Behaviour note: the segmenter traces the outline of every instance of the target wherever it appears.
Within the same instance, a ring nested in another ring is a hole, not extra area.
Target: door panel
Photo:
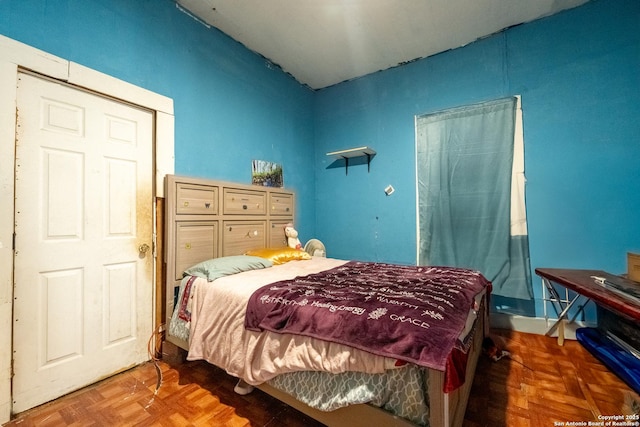
[[[38,307],[42,307],[43,312],[38,327],[44,333],[38,333],[38,341],[36,345],[39,350],[39,357],[38,364],[44,368],[64,362],[68,362],[82,355],[82,302],[79,298],[84,287],[82,269],[71,269],[61,271],[45,272],[41,274],[37,292],[39,296]]]
[[[18,117],[16,143],[16,239],[15,266],[13,411],[20,412],[96,381],[148,359],[146,344],[152,330],[153,252],[139,252],[140,245],[152,245],[153,220],[152,213],[152,157],[153,113],[62,84],[21,73],[18,85]]]

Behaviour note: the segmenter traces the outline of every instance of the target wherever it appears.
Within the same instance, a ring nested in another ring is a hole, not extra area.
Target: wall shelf
[[[336,160],[345,159],[345,173],[348,174],[349,159],[352,158],[363,157],[367,157],[367,162],[368,172],[370,169],[370,163],[371,159],[377,152],[370,147],[364,146],[362,147],[352,148],[348,149],[335,151],[326,153],[326,155]]]

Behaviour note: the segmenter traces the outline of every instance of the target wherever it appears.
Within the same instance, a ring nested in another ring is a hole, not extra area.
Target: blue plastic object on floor
[[[576,332],[576,338],[584,347],[631,387],[635,392],[640,393],[640,359],[636,358],[633,354],[616,343],[601,332],[594,328],[579,328]]]

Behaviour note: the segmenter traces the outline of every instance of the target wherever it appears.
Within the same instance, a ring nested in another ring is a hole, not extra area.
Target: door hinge
[[[157,257],[157,235],[154,231],[154,233],[152,233],[152,240],[153,256],[156,257]]]

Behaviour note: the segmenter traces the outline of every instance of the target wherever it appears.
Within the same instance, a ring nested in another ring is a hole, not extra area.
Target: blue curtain
[[[511,236],[511,192],[513,165],[516,98],[508,98],[416,117],[417,179],[418,183],[419,263],[425,265],[441,265],[477,269],[493,284],[493,294],[511,298],[532,299],[532,290],[529,263],[528,236]]]

